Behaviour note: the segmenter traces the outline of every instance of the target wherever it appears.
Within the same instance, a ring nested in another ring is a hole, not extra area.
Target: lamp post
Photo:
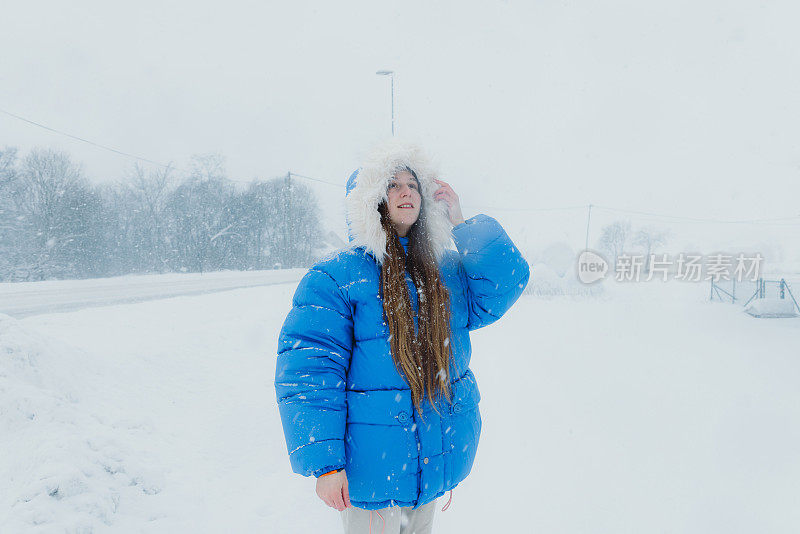
[[[395,90],[394,79],[394,71],[384,70],[380,70],[375,73],[378,75],[387,75],[391,77],[391,107],[392,129],[392,136],[394,137],[396,133],[395,120],[395,116],[394,103],[395,99],[394,94]]]

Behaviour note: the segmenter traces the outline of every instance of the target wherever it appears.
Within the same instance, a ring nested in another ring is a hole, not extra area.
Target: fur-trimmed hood
[[[446,202],[435,202],[433,194],[439,187],[433,180],[439,176],[430,158],[419,146],[394,139],[377,147],[370,152],[361,167],[352,173],[347,181],[346,212],[349,237],[351,247],[362,247],[374,256],[378,263],[382,264],[386,251],[387,237],[381,225],[378,207],[381,201],[388,200],[387,191],[392,176],[398,171],[408,167],[414,171],[420,183],[423,208],[426,214],[425,221],[437,261],[441,258],[450,246],[452,237],[451,231],[452,225],[448,219]]]

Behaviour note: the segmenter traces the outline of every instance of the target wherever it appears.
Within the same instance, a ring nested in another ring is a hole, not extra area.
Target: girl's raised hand
[[[466,221],[462,215],[459,197],[448,183],[440,180],[434,179],[434,180],[440,187],[434,194],[434,199],[437,201],[445,201],[448,207],[448,215],[451,223],[455,226]]]

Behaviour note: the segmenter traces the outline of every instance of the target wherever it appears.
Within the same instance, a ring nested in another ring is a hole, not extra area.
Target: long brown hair
[[[387,250],[381,269],[381,287],[384,315],[390,330],[390,345],[395,366],[410,386],[414,405],[420,413],[422,400],[426,395],[436,411],[435,397],[443,396],[451,403],[450,380],[450,307],[448,290],[442,280],[427,231],[425,204],[423,200],[419,217],[409,230],[408,254],[406,254],[390,219],[386,202],[381,202],[378,209],[381,215],[381,225],[387,236]],[[405,277],[406,272],[410,273],[418,294],[418,332],[415,333],[412,308]]]

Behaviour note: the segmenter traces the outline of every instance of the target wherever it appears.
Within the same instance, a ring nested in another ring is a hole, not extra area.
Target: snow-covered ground
[[[455,490],[450,510],[437,514],[435,532],[592,533],[792,533],[800,531],[800,356],[800,319],[755,319],[731,304],[707,302],[708,285],[673,282],[611,285],[597,297],[522,298],[501,322],[473,333],[473,365],[482,394],[483,433],[473,474]],[[292,283],[15,319],[0,315],[0,532],[211,532],[340,533],[338,513],[325,507],[314,494],[314,481],[291,474],[273,391],[276,338],[294,290]]]

